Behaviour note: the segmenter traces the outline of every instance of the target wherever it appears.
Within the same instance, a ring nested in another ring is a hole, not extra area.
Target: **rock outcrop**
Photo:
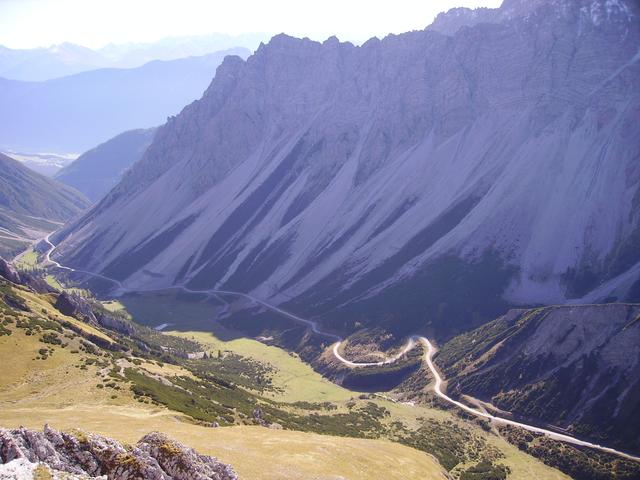
[[[134,330],[133,326],[128,322],[115,316],[104,310],[101,306],[78,295],[71,292],[63,291],[58,297],[54,306],[57,310],[66,315],[74,317],[87,323],[95,326],[99,326],[125,334],[131,334]]]
[[[8,281],[14,284],[26,287],[32,291],[39,293],[52,293],[58,291],[50,285],[40,276],[27,272],[20,272],[10,263],[0,256],[0,278]],[[8,299],[9,303],[12,300]]]
[[[11,282],[15,284],[21,284],[21,279],[20,275],[16,269],[11,264],[1,257],[0,258],[0,276]]]
[[[194,450],[187,448],[179,443],[171,440],[161,433],[154,432],[145,436],[138,442],[137,446],[141,451],[146,453],[152,458],[156,460],[165,473],[175,480],[203,480],[212,479],[231,480],[237,478],[232,468],[228,465],[219,462],[211,457],[197,454]]]
[[[115,441],[98,435],[78,433],[74,435],[56,431],[45,425],[43,433],[22,428],[12,430],[0,429],[0,478],[27,478],[19,476],[25,472],[33,472],[37,464],[41,464],[51,471],[54,477],[67,478],[61,476],[61,471],[71,474],[73,478],[102,478],[110,480],[132,480],[136,479],[155,480],[236,480],[237,476],[231,467],[218,461],[212,457],[202,455],[160,433],[151,433],[145,436],[133,447],[126,447]]]
[[[97,325],[97,321],[88,302],[78,295],[70,292],[64,291],[58,297],[54,306],[59,311],[65,315],[75,317],[84,320],[85,322]]]
[[[4,258],[0,257],[0,276],[6,280],[17,285],[21,285],[27,287],[36,292],[41,293],[51,293],[57,291],[52,287],[41,277],[28,272],[20,272],[9,262],[7,262]]]

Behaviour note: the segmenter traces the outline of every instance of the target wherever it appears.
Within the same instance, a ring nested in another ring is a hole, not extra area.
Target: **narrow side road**
[[[543,434],[557,440],[562,441],[576,445],[588,447],[623,457],[631,460],[640,461],[640,457],[631,455],[611,448],[578,439],[574,437],[523,423],[495,416],[485,412],[468,406],[451,398],[442,391],[442,385],[443,381],[433,362],[432,358],[436,350],[429,340],[425,337],[417,337],[425,346],[427,350],[425,356],[425,360],[429,369],[435,380],[434,391],[439,397],[471,414],[491,420],[492,422],[519,427],[532,432]]]
[[[45,261],[50,264],[60,269],[65,270],[71,272],[75,272],[85,274],[92,277],[104,280],[110,282],[114,284],[119,288],[125,290],[123,284],[118,280],[99,274],[87,271],[74,269],[63,265],[56,261],[51,258],[51,253],[55,250],[56,246],[50,241],[50,236],[56,232],[52,232],[42,240],[49,245],[48,249],[45,253]]]
[[[214,295],[232,295],[249,300],[274,312],[305,325],[317,334],[333,340],[332,351],[337,360],[351,368],[359,368],[373,366],[381,366],[394,363],[420,343],[424,345],[426,349],[424,360],[434,380],[434,392],[445,401],[473,415],[490,420],[491,422],[519,427],[535,433],[543,434],[553,439],[580,446],[587,447],[623,457],[631,460],[640,461],[640,457],[632,455],[604,446],[581,440],[571,436],[546,429],[492,415],[486,412],[471,407],[449,397],[442,389],[443,380],[432,360],[436,350],[427,337],[416,335],[410,337],[401,352],[382,361],[376,362],[353,362],[343,357],[338,351],[344,339],[334,333],[323,331],[316,322],[293,314],[246,293],[226,290],[211,289],[207,290],[195,290],[182,285],[161,289],[162,290],[176,289],[189,293],[196,293]],[[56,247],[50,240],[51,233],[43,239],[49,246],[45,254],[45,260],[58,268],[73,272],[81,273],[111,282],[116,285],[121,293],[148,291],[156,291],[160,289],[138,290],[127,289],[121,281],[99,274],[67,267],[52,259],[51,255]]]
[[[353,362],[346,359],[339,353],[339,349],[343,341],[339,341],[333,345],[332,351],[334,356],[341,362],[353,368],[372,366],[382,366],[394,363],[416,346],[415,337],[411,337],[402,350],[397,354],[382,361],[374,362]]]

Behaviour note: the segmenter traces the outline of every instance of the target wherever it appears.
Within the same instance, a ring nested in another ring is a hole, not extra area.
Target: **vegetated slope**
[[[61,223],[68,220],[89,206],[90,202],[80,193],[71,188],[39,174],[29,169],[18,162],[0,153],[0,255],[9,256],[25,248],[30,242],[60,227]]]
[[[97,202],[119,182],[124,172],[140,159],[152,141],[155,134],[156,128],[141,129],[125,132],[90,150],[81,155],[76,161],[61,170],[55,175],[55,179],[72,187],[83,193],[93,202]]]
[[[227,351],[217,354],[196,341],[163,334],[134,323],[121,313],[109,312],[93,299],[66,292],[51,292],[49,287],[42,290],[0,279],[0,357],[6,370],[0,379],[0,426],[40,428],[45,421],[55,428],[79,428],[130,442],[133,438],[160,429],[206,453],[212,453],[235,466],[240,475],[250,478],[307,478],[316,471],[355,479],[359,474],[367,478],[380,474],[391,479],[414,478],[420,473],[430,478],[442,478],[446,470],[428,453],[433,453],[448,469],[492,455],[493,467],[501,471],[501,461],[514,460],[496,452],[483,430],[457,422],[424,419],[426,423],[396,431],[388,409],[368,399],[351,399],[340,404],[311,402],[284,403],[269,396],[273,367]],[[277,444],[276,451],[291,453],[266,464],[264,458],[275,453],[269,447]],[[555,473],[534,461],[536,471]],[[224,426],[246,426],[230,433]],[[15,272],[5,269],[2,274],[16,279]],[[324,438],[302,432],[313,432],[330,435]],[[393,438],[396,442],[365,439]],[[20,279],[31,280],[31,276],[20,274]]]
[[[640,412],[640,349],[640,304],[606,304],[602,305],[563,306],[544,307],[531,310],[514,310],[490,323],[453,339],[443,346],[436,360],[448,377],[448,392],[452,394],[467,394],[490,402],[499,408],[524,417],[565,427],[575,434],[603,440],[623,450],[640,452],[640,434],[636,420]]]
[[[166,121],[167,117],[178,113],[187,104],[200,97],[209,84],[216,68],[226,55],[238,55],[245,57],[249,54],[248,50],[240,48],[227,50],[206,55],[169,61],[153,61],[134,69],[101,69],[41,82],[28,82],[0,79],[0,124],[4,126],[0,132],[0,145],[11,150],[68,152],[82,152],[126,130],[153,127]]]
[[[458,417],[456,412],[394,403],[371,395],[339,395],[319,401],[289,398],[280,391],[281,381],[297,357],[283,354],[284,361],[271,354],[265,359],[256,349],[209,343],[210,335],[166,335],[133,322],[122,311],[110,312],[92,298],[67,292],[57,293],[29,273],[17,273],[5,264],[0,274],[16,283],[0,280],[0,356],[5,370],[0,379],[0,427],[40,428],[46,423],[59,430],[82,429],[132,444],[152,430],[170,433],[171,437],[234,466],[240,477],[266,480],[340,476],[347,478],[441,478],[448,476],[473,479],[479,473],[496,478],[522,480],[533,478],[564,480],[566,476],[523,453],[490,430],[488,425]],[[639,465],[619,458],[574,450],[571,446],[547,445],[547,454],[560,461],[584,467],[588,472],[638,472]],[[306,375],[308,390],[326,389],[326,384],[312,375]],[[635,477],[616,473],[615,479],[630,480]],[[192,299],[202,311],[202,297]]]
[[[343,331],[377,324],[401,334],[426,329],[441,338],[477,325],[504,312],[508,304],[578,301],[598,286],[600,299],[614,294],[625,299],[640,270],[639,115],[640,107],[640,19],[634,2],[507,0],[493,23],[469,23],[448,36],[431,29],[370,40],[359,48],[331,37],[322,44],[278,35],[246,61],[228,56],[205,95],[161,128],[144,156],[102,202],[59,236],[61,261],[122,279],[132,288],[185,283],[193,287],[217,287],[248,292],[306,315],[314,315]]]

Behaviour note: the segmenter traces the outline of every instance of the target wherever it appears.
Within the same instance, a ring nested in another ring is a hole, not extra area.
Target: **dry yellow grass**
[[[523,452],[500,437],[494,434],[487,433],[478,426],[470,422],[465,421],[448,411],[420,406],[411,406],[377,398],[372,401],[389,410],[391,414],[388,421],[401,421],[406,425],[413,428],[418,427],[423,419],[431,419],[441,422],[452,422],[470,430],[476,435],[485,439],[489,445],[496,447],[505,456],[497,461],[509,467],[511,471],[507,480],[529,480],[533,479],[546,480],[571,480],[568,476],[559,471],[548,466],[531,456]],[[471,462],[467,465],[460,465],[457,469],[461,471],[475,463]]]
[[[505,458],[500,460],[501,463],[509,467],[511,472],[507,480],[529,480],[533,479],[542,480],[572,480],[570,477],[559,471],[543,464],[542,462],[531,456],[522,452],[515,446],[510,444],[500,437],[492,435],[487,437],[489,443],[499,448],[504,453]]]
[[[54,347],[54,353],[45,360],[37,359],[39,349],[46,346],[38,340],[38,335],[28,336],[22,331],[16,328],[10,336],[0,337],[0,360],[3,365],[3,373],[0,377],[0,410],[6,410],[14,406],[39,408],[44,407],[64,408],[82,402],[92,403],[115,404],[133,401],[129,391],[118,392],[116,399],[111,399],[115,391],[96,388],[100,380],[97,376],[98,367],[88,365],[85,370],[80,369],[81,359],[87,355],[71,353],[79,344],[79,340],[65,340],[70,343],[66,348]]]

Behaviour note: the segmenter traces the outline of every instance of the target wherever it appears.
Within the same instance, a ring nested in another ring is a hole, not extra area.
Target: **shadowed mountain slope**
[[[7,256],[16,253],[27,246],[30,242],[60,227],[63,222],[78,214],[90,205],[89,201],[79,192],[54,180],[43,176],[24,166],[19,162],[1,154],[0,156],[0,255]]]
[[[637,374],[640,364],[640,304],[609,304],[597,305],[546,307],[530,310],[513,310],[489,324],[455,338],[443,346],[436,360],[449,377],[448,391],[453,394],[468,394],[493,403],[497,407],[525,417],[567,428],[575,434],[603,440],[624,450],[640,452],[640,438],[635,420],[640,412],[640,379]]]
[[[125,132],[86,152],[71,164],[59,171],[55,176],[56,180],[75,188],[81,192],[94,202],[98,201],[119,182],[124,172],[140,159],[152,141],[155,134],[156,128],[150,129],[141,129]]]

